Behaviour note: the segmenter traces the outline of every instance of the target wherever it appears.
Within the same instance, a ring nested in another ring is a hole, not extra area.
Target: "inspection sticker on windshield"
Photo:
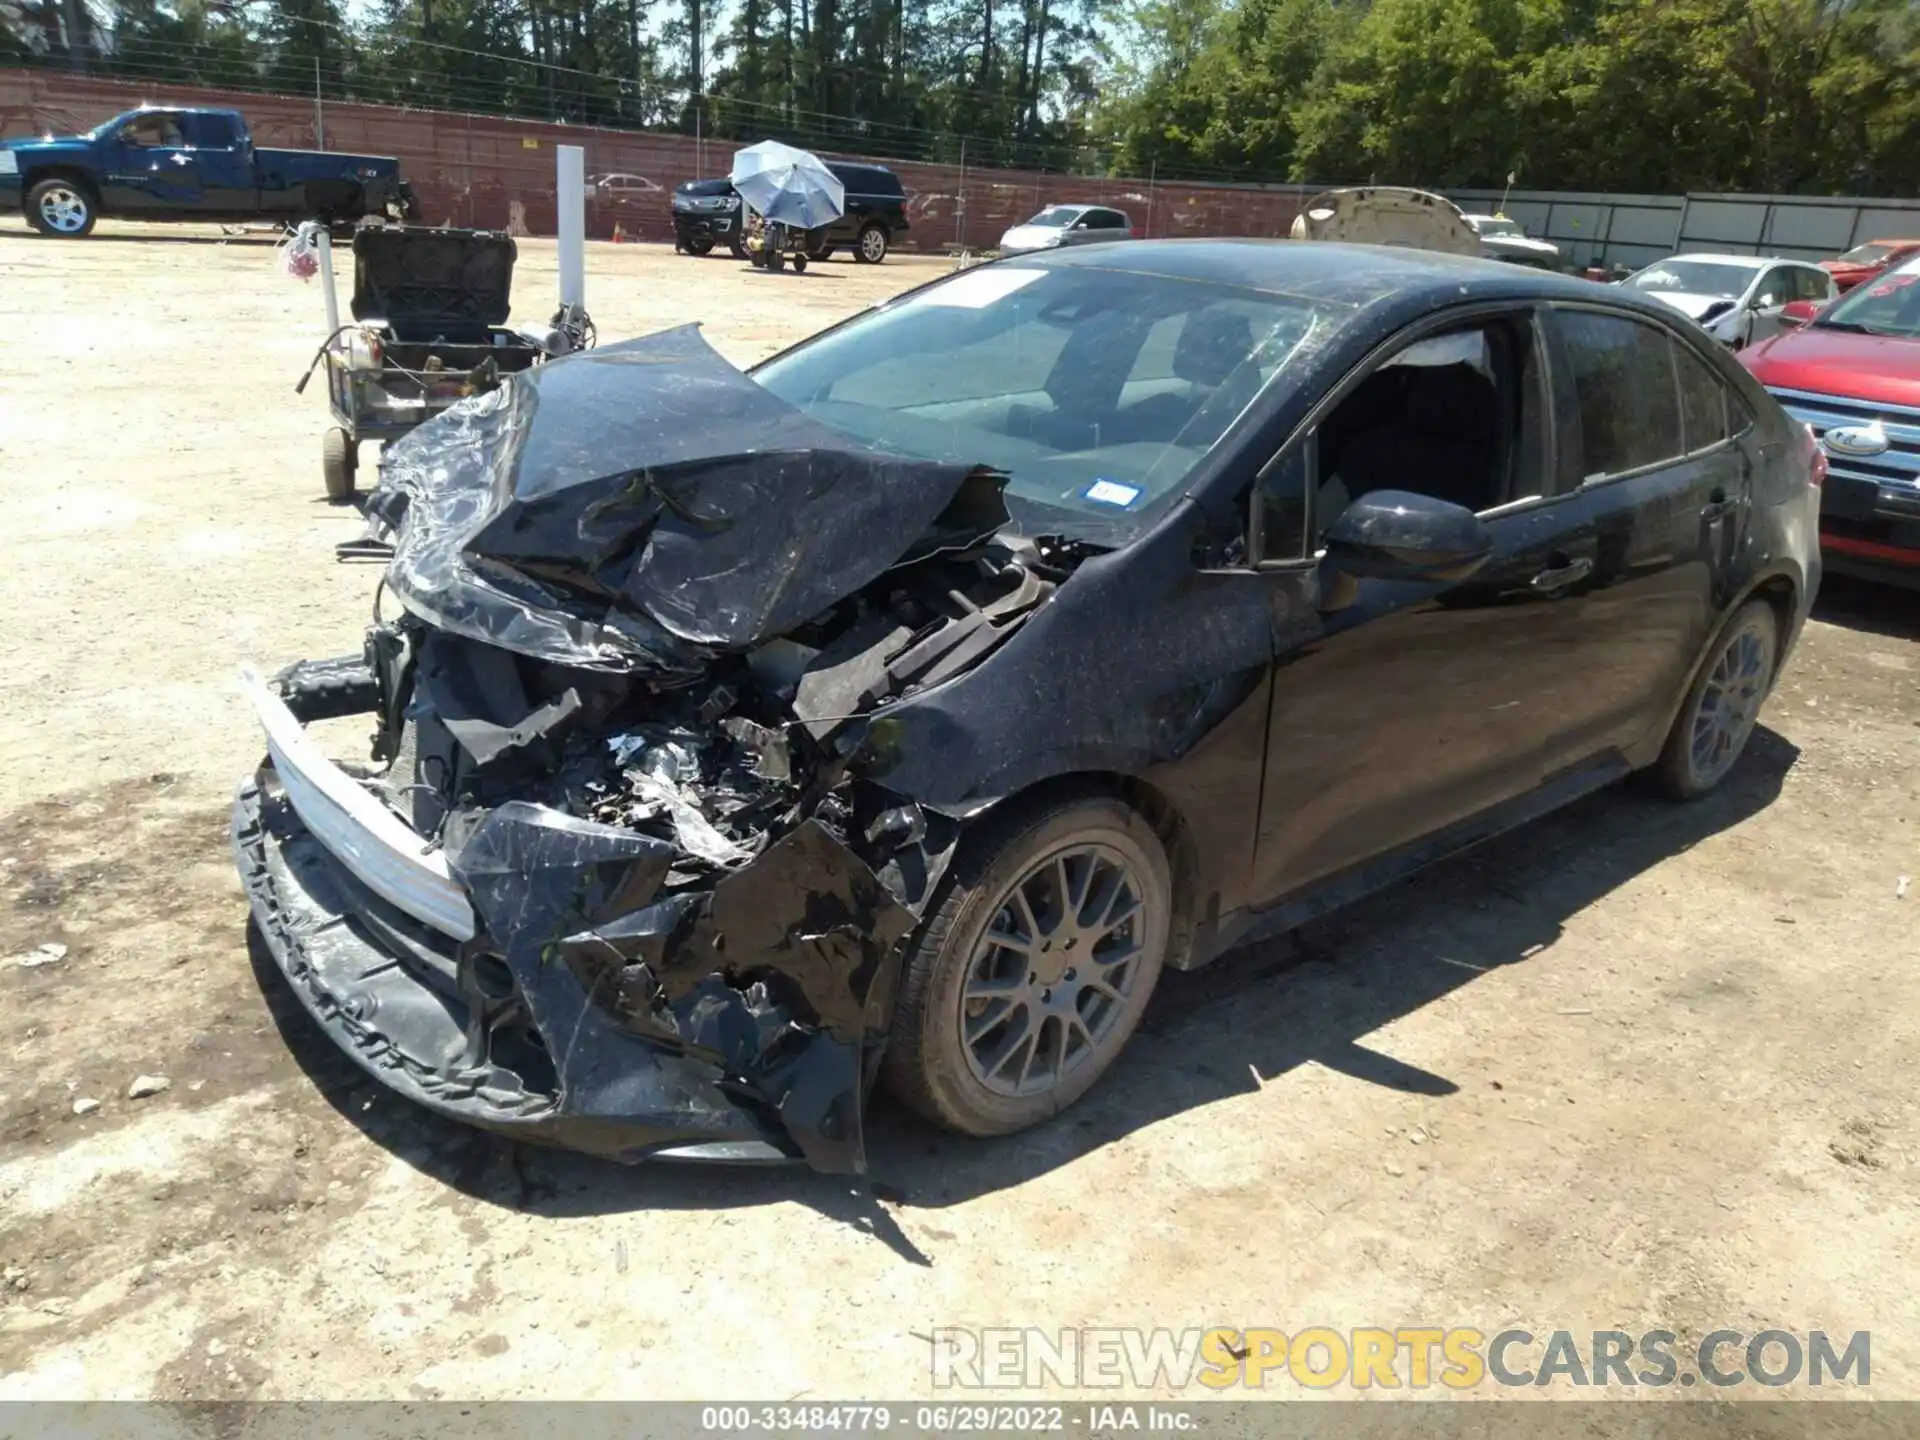
[[[1082,494],[1084,498],[1093,502],[1125,508],[1129,507],[1139,498],[1141,491],[1137,488],[1108,479],[1095,480]]]
[[[1038,269],[1001,268],[993,267],[964,271],[952,279],[913,297],[913,304],[979,309],[996,302],[1038,280],[1044,272]]]

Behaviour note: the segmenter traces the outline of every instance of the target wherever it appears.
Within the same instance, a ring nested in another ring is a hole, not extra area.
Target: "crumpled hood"
[[[539,366],[425,424],[389,451],[368,510],[395,541],[388,583],[409,610],[441,629],[551,662],[605,671],[698,675],[718,653],[745,651],[816,616],[902,561],[989,535],[1007,522],[999,475],[962,465],[922,461],[870,449],[813,421],[724,361],[691,325]]]

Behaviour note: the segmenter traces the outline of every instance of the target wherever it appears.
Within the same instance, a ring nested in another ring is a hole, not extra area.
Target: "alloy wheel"
[[[1696,708],[1689,738],[1689,755],[1696,779],[1705,786],[1717,782],[1739,757],[1754,726],[1767,692],[1772,660],[1770,639],[1760,626],[1748,624],[1735,631],[1716,656]]]
[[[1120,1022],[1136,984],[1147,929],[1144,896],[1149,893],[1128,859],[1106,844],[1069,846],[1039,860],[1005,891],[974,951],[961,988],[958,1022],[963,1053],[974,1078],[992,1092],[1012,1098],[1051,1091],[1081,1066],[1110,1058],[1126,1038]]]
[[[42,191],[39,203],[41,217],[49,228],[63,234],[77,234],[85,228],[88,217],[88,205],[84,198],[75,190],[67,186],[59,186]]]
[[[884,232],[876,227],[870,227],[862,233],[859,240],[862,257],[869,263],[880,263],[884,258],[887,248],[887,240]]]

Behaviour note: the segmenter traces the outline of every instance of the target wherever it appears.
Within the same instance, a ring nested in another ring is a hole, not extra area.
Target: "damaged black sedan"
[[[426,425],[393,449],[368,509],[394,552],[362,654],[247,677],[270,757],[236,799],[234,839],[255,920],[304,1007],[373,1076],[436,1111],[501,1132],[618,1158],[801,1159],[826,1172],[863,1170],[862,1107],[880,1082],[937,1123],[979,1136],[1020,1130],[1070,1105],[1116,1060],[1165,966],[1191,967],[1641,768],[1683,798],[1715,787],[1734,765],[1818,587],[1816,452],[1768,396],[1680,317],[1627,295],[1481,261],[1341,245],[1147,241],[977,266],[863,313],[743,375],[686,328],[542,366]],[[347,768],[324,757],[307,724],[362,712],[374,721],[371,762]]]

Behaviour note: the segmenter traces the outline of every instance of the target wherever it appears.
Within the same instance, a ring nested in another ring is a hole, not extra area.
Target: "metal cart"
[[[790,262],[795,273],[804,273],[809,262],[809,252],[820,249],[820,232],[802,229],[777,222],[768,222],[756,213],[749,211],[745,226],[745,245],[750,265],[777,272]]]
[[[506,232],[369,226],[354,235],[355,281],[350,309],[352,324],[339,321],[329,254],[323,251],[321,267],[332,331],[315,360],[325,368],[329,406],[335,423],[323,436],[322,465],[328,499],[344,503],[355,493],[359,445],[364,441],[391,442],[465,398],[495,388],[504,377],[572,347],[562,329],[530,334],[503,328],[510,311],[516,244]]]

